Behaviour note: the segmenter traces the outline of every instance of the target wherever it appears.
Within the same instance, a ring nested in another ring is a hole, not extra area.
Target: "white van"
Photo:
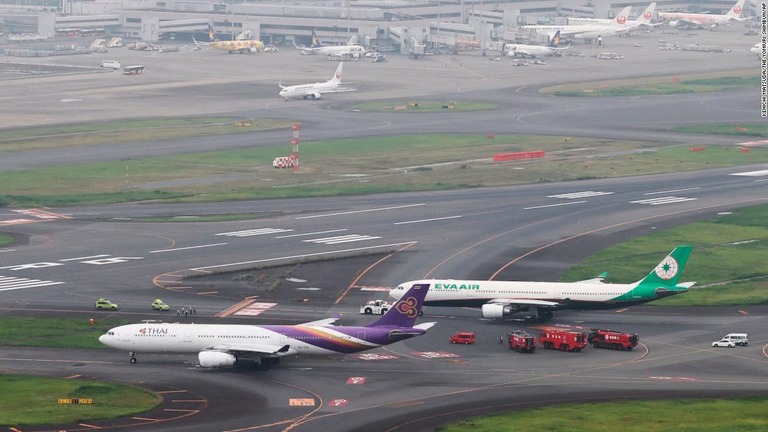
[[[731,333],[726,335],[721,339],[725,340],[729,340],[732,341],[737,345],[741,346],[745,346],[748,345],[748,335],[745,333]]]
[[[115,60],[102,60],[101,65],[102,68],[109,68],[117,70],[121,68],[121,64],[119,61]]]

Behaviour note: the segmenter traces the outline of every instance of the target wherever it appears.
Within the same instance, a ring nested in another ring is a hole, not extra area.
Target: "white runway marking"
[[[456,216],[450,216],[446,217],[436,218],[417,220],[398,222],[394,223],[394,225],[414,224],[415,223],[429,222],[447,220],[459,218],[460,218],[464,217],[460,215]]]
[[[566,193],[567,194],[550,195],[546,197],[551,198],[574,199],[577,199],[597,196],[610,195],[614,193],[614,192],[587,191],[582,192]]]
[[[699,187],[692,187],[690,188],[678,189],[674,190],[670,190],[654,192],[651,192],[643,194],[645,196],[663,194],[678,193],[688,191],[702,189]]]
[[[346,249],[328,251],[315,253],[286,256],[277,257],[232,263],[200,267],[189,269],[192,271],[198,271],[202,272],[212,269],[250,265],[260,263],[280,261],[288,261],[300,258],[329,255],[344,253],[355,252],[380,248],[391,248],[415,244],[416,242],[404,242],[402,243],[388,244]]]
[[[630,203],[638,204],[651,205],[663,205],[668,204],[679,203],[689,201],[697,200],[697,198],[682,197],[670,196],[663,197],[648,199],[644,200],[630,201]]]
[[[571,202],[561,203],[556,204],[528,207],[524,208],[524,210],[528,210],[546,208],[563,206],[570,205],[578,204],[582,203],[586,203],[588,201],[575,201]]]
[[[319,244],[323,244],[332,245],[336,244],[377,239],[382,238],[378,236],[372,236],[352,234],[350,235],[322,238],[315,239],[303,240],[303,242]]]
[[[420,204],[416,204],[397,206],[368,209],[362,210],[342,212],[316,215],[297,217],[296,220],[336,216],[343,215],[355,214],[373,212],[399,209],[423,206],[427,204],[422,203]]]
[[[335,230],[321,231],[317,232],[305,233],[279,236],[274,237],[278,239],[289,238],[306,236],[315,235],[326,234],[330,233],[341,232],[347,231],[347,229],[337,229]]]
[[[43,280],[0,276],[0,291],[6,291],[24,289],[63,284],[65,282],[58,282]]]
[[[760,170],[758,171],[745,172],[739,173],[735,173],[729,175],[736,176],[744,176],[757,177],[768,176],[768,170]]]
[[[224,243],[220,243],[208,244],[193,246],[168,249],[154,250],[149,253],[160,253],[180,251],[196,249],[221,246],[229,244],[225,242]]]
[[[288,229],[262,228],[256,229],[237,231],[221,233],[214,234],[220,236],[243,237],[265,235],[284,232],[289,232],[294,230]]]

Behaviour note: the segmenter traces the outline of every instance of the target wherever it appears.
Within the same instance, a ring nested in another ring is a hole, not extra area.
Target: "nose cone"
[[[99,336],[99,342],[103,344],[107,345],[107,336],[106,334]]]
[[[394,299],[401,299],[399,298],[403,295],[404,291],[401,287],[397,287],[389,292],[390,297]]]

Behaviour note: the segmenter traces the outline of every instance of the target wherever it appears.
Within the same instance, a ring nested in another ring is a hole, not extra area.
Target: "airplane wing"
[[[279,357],[295,353],[295,350],[291,350],[289,345],[255,344],[219,344],[207,348],[203,351],[210,351],[223,352],[240,355],[245,354],[258,355],[264,357]]]
[[[346,92],[359,90],[357,88],[347,87],[339,87],[335,89],[324,90],[320,93],[326,94],[324,93],[333,93]]]
[[[330,326],[341,318],[341,314],[337,314],[336,316],[329,318],[314,321],[300,324],[303,326]]]
[[[608,276],[608,272],[602,272],[601,274],[594,278],[578,281],[578,283],[603,283],[603,280]]]
[[[559,305],[559,303],[550,301],[543,300],[527,299],[517,299],[502,298],[498,299],[494,299],[490,300],[487,304],[492,304],[508,306],[517,307],[533,306],[544,307],[555,307]]]

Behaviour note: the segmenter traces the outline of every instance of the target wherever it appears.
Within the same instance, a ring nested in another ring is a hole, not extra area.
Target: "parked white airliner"
[[[328,81],[309,84],[305,84],[289,86],[278,85],[281,89],[278,95],[287,101],[289,98],[320,99],[322,94],[329,93],[344,92],[357,90],[356,88],[346,87],[342,81],[343,62],[340,62],[333,76]]]
[[[569,37],[589,39],[602,35],[611,34],[622,29],[626,29],[627,25],[628,16],[632,6],[627,6],[619,12],[616,16],[610,23],[605,25],[595,24],[569,25],[526,25],[522,28],[535,30],[538,33],[546,32],[552,34],[560,30],[561,37]]]
[[[160,323],[152,322],[125,325],[113,328],[99,338],[100,342],[110,347],[130,352],[130,363],[136,363],[135,353],[197,353],[200,367],[222,367],[234,365],[240,357],[253,359],[264,370],[277,363],[281,357],[292,355],[324,355],[353,353],[368,350],[425,334],[435,323],[424,323],[414,326],[430,284],[419,284],[410,288],[400,300],[379,319],[365,326],[331,326],[339,318],[331,318],[298,325],[262,325]]]
[[[725,15],[720,15],[701,13],[671,12],[659,12],[659,19],[667,21],[669,25],[673,27],[687,25],[700,27],[706,25],[717,26],[733,20],[738,21],[743,21],[748,18],[740,18],[746,0],[738,0]]]
[[[552,282],[492,281],[468,280],[430,280],[412,281],[401,284],[390,292],[391,297],[398,298],[413,284],[431,284],[431,288],[423,304],[437,306],[482,307],[482,317],[491,319],[508,317],[519,312],[528,312],[531,317],[541,320],[551,318],[554,310],[581,309],[607,309],[620,308],[648,302],[686,292],[695,282],[678,283],[692,249],[691,246],[678,246],[642,280],[628,284],[607,284],[602,282],[603,277],[572,283]]]
[[[519,44],[516,43],[506,44],[503,52],[505,56],[526,57],[549,56],[553,56],[563,50],[570,48],[570,44],[565,47],[559,47],[560,33],[558,30],[547,45],[541,45]]]

